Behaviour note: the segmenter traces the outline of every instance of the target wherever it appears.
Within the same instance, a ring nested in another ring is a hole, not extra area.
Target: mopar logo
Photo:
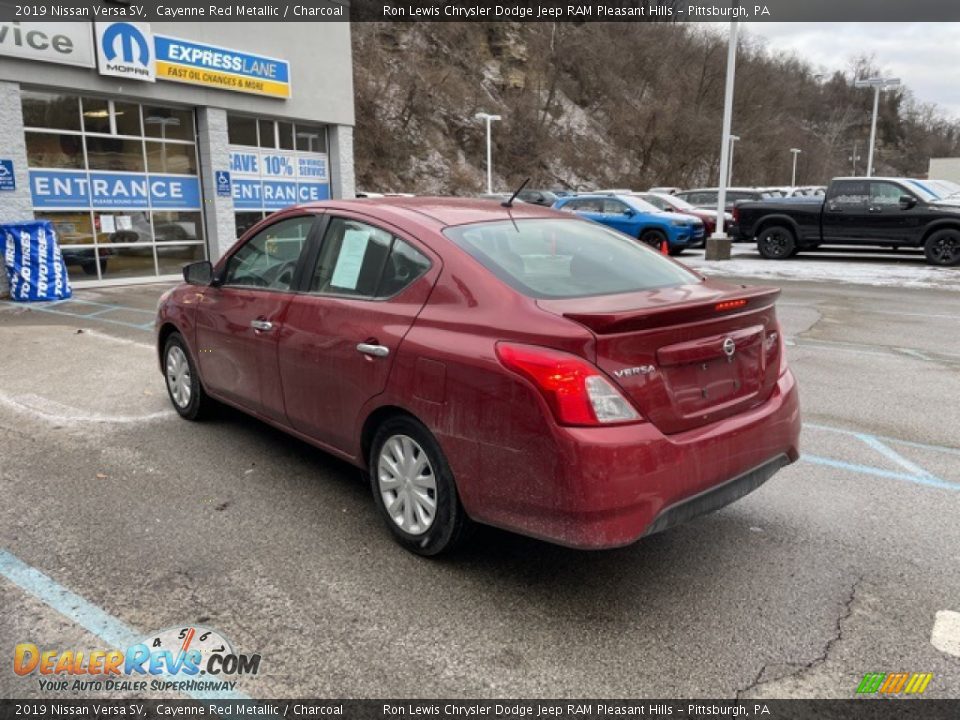
[[[101,74],[125,77],[138,80],[155,81],[155,70],[153,60],[153,38],[148,25],[143,23],[114,22],[110,23],[96,23],[97,45],[99,52],[99,69]]]
[[[104,33],[100,44],[105,57],[109,61],[113,61],[119,53],[124,63],[137,63],[145,68],[149,66],[150,52],[148,43],[142,32],[130,23],[113,23]]]

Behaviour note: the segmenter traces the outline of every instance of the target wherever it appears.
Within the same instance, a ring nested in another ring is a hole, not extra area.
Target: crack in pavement
[[[858,589],[865,577],[859,576],[852,584],[849,592],[841,607],[836,620],[833,636],[826,642],[821,653],[810,661],[802,663],[782,663],[783,666],[796,668],[795,670],[764,680],[763,677],[771,663],[763,663],[753,679],[748,685],[737,689],[735,696],[737,700],[741,700],[744,694],[762,685],[791,678],[797,678],[819,666],[825,663],[834,647],[843,637],[843,624],[853,615],[853,607]]]

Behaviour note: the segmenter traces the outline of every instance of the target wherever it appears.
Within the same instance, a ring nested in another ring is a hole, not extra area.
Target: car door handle
[[[264,332],[269,331],[273,329],[273,323],[265,320],[258,319],[250,321],[250,325],[254,330]]]
[[[389,349],[386,347],[381,345],[365,343],[360,343],[355,347],[359,352],[370,356],[382,358],[389,356]]]
[[[868,207],[868,212],[873,213],[878,213],[882,212],[882,208],[878,206],[872,206]]]

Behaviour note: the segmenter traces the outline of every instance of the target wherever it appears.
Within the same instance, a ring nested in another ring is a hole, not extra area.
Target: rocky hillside
[[[717,182],[727,38],[694,25],[627,23],[357,23],[353,25],[357,123],[355,140],[358,187],[370,191],[470,194],[484,189],[485,137],[482,123],[472,118],[479,111],[502,114],[503,121],[494,124],[494,189],[506,190],[530,175],[534,186],[585,189],[601,187],[644,188],[654,184],[690,186]],[[852,60],[848,71],[828,77],[817,76],[811,65],[795,57],[775,53],[747,39],[738,58],[733,132],[744,138],[736,147],[734,184],[789,184],[791,147],[800,147],[799,183],[822,183],[835,174],[848,174],[854,141],[864,157],[873,93],[853,88],[853,78],[875,71],[866,59]],[[913,101],[907,89],[883,95],[878,134],[877,173],[924,175],[929,157],[960,154],[960,125]]]

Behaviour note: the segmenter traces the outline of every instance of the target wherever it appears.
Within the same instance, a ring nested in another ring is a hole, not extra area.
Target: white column
[[[13,161],[15,183],[16,187],[14,191],[0,191],[0,224],[13,222],[34,220],[29,184],[23,119],[20,98],[20,89],[18,83],[4,82],[0,81],[0,158]],[[7,297],[9,290],[6,272],[0,270],[0,297]],[[5,252],[5,237],[0,235],[0,263]]]
[[[329,150],[328,160],[330,179],[330,192],[332,198],[345,199],[352,199],[356,197],[353,139],[353,127],[342,125],[331,125],[328,132]]]
[[[222,108],[197,108],[198,137],[197,142],[200,160],[204,218],[207,232],[207,244],[210,261],[215,262],[232,246],[236,239],[236,229],[234,213],[234,205],[232,197],[221,197],[216,194],[215,172],[221,170],[229,171],[229,159],[227,123],[227,112]]]

